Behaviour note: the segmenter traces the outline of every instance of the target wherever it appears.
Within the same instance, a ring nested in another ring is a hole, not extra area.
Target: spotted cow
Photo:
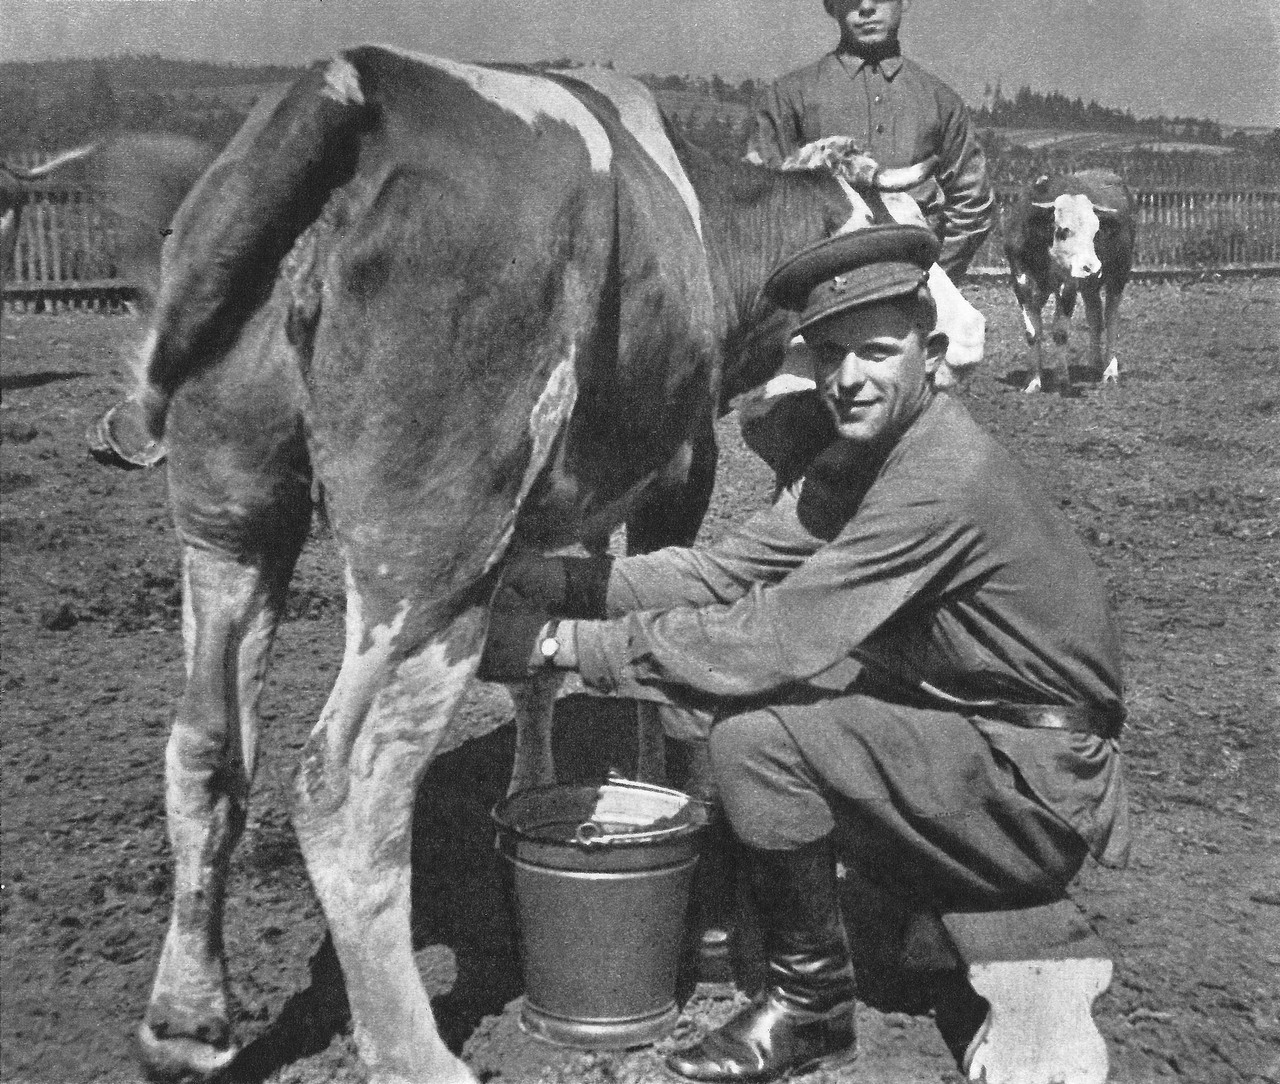
[[[1044,368],[1042,310],[1050,295],[1056,299],[1053,338],[1058,345],[1065,344],[1077,293],[1083,294],[1090,337],[1089,367],[1104,383],[1119,381],[1119,369],[1115,348],[1121,298],[1131,270],[1136,245],[1136,222],[1130,192],[1116,174],[1100,169],[1053,177],[1042,176],[1025,192],[1012,210],[1005,232],[1005,248],[1015,295],[1022,310],[1034,373],[1025,391],[1036,392],[1046,385],[1070,384],[1066,373]]]
[[[316,513],[329,523],[346,576],[346,644],[339,675],[302,753],[291,803],[294,827],[344,975],[360,1052],[375,1083],[472,1080],[468,1068],[441,1040],[409,947],[409,831],[415,791],[478,664],[497,578],[507,554],[565,545],[626,520],[633,548],[691,540],[706,507],[716,460],[711,427],[722,399],[770,377],[785,350],[791,319],[762,298],[762,283],[780,259],[840,228],[853,213],[845,188],[825,172],[781,173],[713,158],[673,139],[644,87],[610,73],[557,74],[474,65],[370,45],[338,54],[259,107],[182,202],[159,262],[137,393],[152,433],[167,442],[169,492],[182,548],[186,681],[166,756],[166,807],[175,868],[173,909],[139,1043],[153,1073],[213,1077],[234,1060],[221,927],[229,858],[244,825],[258,746],[257,704],[291,572]]]

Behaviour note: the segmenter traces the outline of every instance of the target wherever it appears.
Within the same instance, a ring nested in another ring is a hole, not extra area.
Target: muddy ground
[[[1138,835],[1128,871],[1084,870],[1074,894],[1115,954],[1116,980],[1095,1006],[1118,1083],[1169,1079],[1196,1084],[1280,1083],[1280,755],[1280,281],[1132,286],[1124,311],[1122,387],[1072,397],[1022,395],[1004,376],[1023,365],[1020,320],[1004,286],[970,288],[989,320],[989,363],[964,394],[975,414],[1007,442],[1058,498],[1104,569],[1125,635],[1131,715],[1125,738]],[[118,474],[85,457],[82,431],[121,388],[136,324],[124,315],[4,315],[0,423],[3,555],[0,685],[3,689],[0,1076],[17,1083],[137,1080],[129,1038],[143,1010],[166,919],[170,880],[163,820],[161,757],[181,673],[176,548],[169,528],[162,472]],[[265,752],[249,829],[235,859],[227,933],[238,1038],[251,1044],[235,1070],[239,1080],[311,1083],[364,1079],[342,1019],[340,990],[323,976],[311,987],[307,963],[324,932],[282,804],[297,751],[318,713],[341,656],[341,600],[328,542],[317,536],[303,558],[265,701]],[[587,1056],[543,1046],[519,1034],[511,1006],[521,984],[486,811],[504,790],[513,738],[496,691],[479,687],[422,791],[416,844],[419,954],[446,1033],[487,1080],[579,1083],[656,1080],[654,1052]],[[826,1082],[922,1082],[959,1080],[928,1017],[863,1007],[861,1058]],[[706,537],[768,498],[766,473],[738,444],[732,418],[726,422],[722,478]],[[581,703],[569,702],[558,745],[571,772],[628,766],[626,744],[582,725]],[[692,1000],[672,1043],[730,1012],[729,1001]]]

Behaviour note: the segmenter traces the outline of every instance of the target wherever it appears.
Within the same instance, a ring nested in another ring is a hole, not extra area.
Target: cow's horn
[[[882,168],[877,171],[873,180],[873,187],[881,191],[903,191],[916,186],[933,174],[938,164],[937,156],[932,155],[922,161],[906,167]]]
[[[1106,215],[1119,215],[1119,209],[1109,206],[1097,204],[1092,204],[1095,213]]]
[[[1051,201],[1048,202],[1032,201],[1032,206],[1039,209],[1046,210],[1054,209],[1055,203]]]

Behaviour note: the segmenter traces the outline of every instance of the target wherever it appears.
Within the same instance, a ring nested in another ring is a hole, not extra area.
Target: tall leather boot
[[[847,937],[839,909],[834,854],[829,837],[788,852],[742,848],[750,894],[759,913],[767,962],[767,982],[753,1002],[693,1047],[669,1056],[667,1067],[690,1080],[714,1082],[764,1082],[849,1061],[856,1055],[855,984]]]

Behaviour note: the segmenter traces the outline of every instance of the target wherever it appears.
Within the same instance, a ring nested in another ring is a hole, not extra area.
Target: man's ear
[[[925,366],[926,374],[931,377],[935,375],[944,360],[949,344],[949,338],[946,333],[936,329],[927,338],[925,342]]]

